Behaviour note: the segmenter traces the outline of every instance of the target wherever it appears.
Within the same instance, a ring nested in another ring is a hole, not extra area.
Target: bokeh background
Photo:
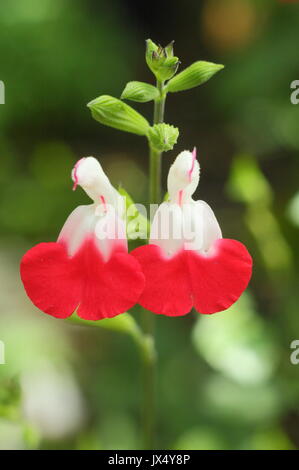
[[[119,96],[128,80],[154,81],[144,62],[144,40],[149,37],[164,45],[175,38],[175,52],[182,62],[181,69],[199,58],[225,64],[226,68],[205,85],[187,92],[173,94],[167,98],[166,122],[180,127],[180,137],[175,149],[163,156],[163,180],[164,190],[168,166],[179,151],[197,146],[203,173],[197,197],[205,200],[213,207],[226,237],[239,239],[247,244],[255,263],[253,278],[248,290],[236,304],[226,312],[209,317],[192,314],[184,318],[156,318],[159,358],[157,395],[158,399],[157,448],[186,449],[291,449],[299,447],[299,367],[290,363],[290,343],[299,337],[298,240],[299,218],[299,107],[290,103],[290,83],[299,77],[298,37],[299,33],[299,4],[272,0],[198,0],[163,2],[156,0],[145,2],[81,0],[2,0],[0,7],[0,78],[6,85],[6,105],[0,105],[0,338],[5,344],[6,364],[0,365],[0,449],[135,449],[140,447],[140,357],[129,334],[101,328],[78,327],[48,317],[37,310],[26,297],[19,279],[19,262],[23,252],[39,241],[54,241],[65,219],[72,209],[88,200],[82,191],[71,192],[70,170],[76,159],[88,155],[97,156],[114,184],[122,184],[137,202],[144,203],[147,197],[148,174],[147,146],[143,138],[104,127],[91,118],[86,103],[100,94]],[[150,119],[152,103],[135,106]],[[142,313],[137,308],[133,314],[138,322]]]

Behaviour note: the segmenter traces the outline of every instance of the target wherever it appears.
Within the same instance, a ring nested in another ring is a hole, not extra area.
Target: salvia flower
[[[77,162],[72,172],[74,190],[79,184],[92,200],[92,204],[79,206],[68,217],[55,243],[41,243],[35,246],[26,253],[21,262],[21,277],[28,296],[37,307],[49,315],[60,318],[67,318],[76,310],[81,318],[92,320],[114,317],[132,307],[138,300],[144,286],[144,278],[137,260],[128,253],[125,225],[123,219],[124,206],[122,198],[110,182],[98,161],[92,157],[86,157]]]
[[[186,314],[194,307],[199,313],[210,314],[224,310],[230,306],[236,301],[247,286],[251,276],[252,268],[252,259],[245,246],[238,241],[222,238],[222,233],[213,211],[205,201],[193,201],[192,196],[198,186],[200,170],[195,148],[193,152],[185,151],[179,154],[170,169],[168,177],[168,185],[169,201],[161,204],[155,214],[152,225],[149,245],[136,248],[132,253],[141,265],[145,276],[145,287],[139,301],[142,306],[155,313],[171,316],[177,316]]]

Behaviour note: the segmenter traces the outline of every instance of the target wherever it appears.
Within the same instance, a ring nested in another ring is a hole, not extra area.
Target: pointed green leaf
[[[90,108],[93,118],[102,124],[124,131],[134,133],[140,135],[146,135],[149,127],[150,127],[148,121],[139,113],[131,107],[120,100],[108,95],[103,95],[90,102],[86,105]]]
[[[148,102],[156,99],[159,97],[159,93],[158,89],[154,86],[150,84],[142,82],[136,81],[132,81],[127,83],[127,84],[121,95],[121,99],[126,99],[138,102]]]
[[[169,81],[166,87],[166,91],[172,92],[176,92],[185,90],[193,88],[202,84],[209,80],[216,73],[225,67],[222,65],[204,61],[197,61],[178,74]]]

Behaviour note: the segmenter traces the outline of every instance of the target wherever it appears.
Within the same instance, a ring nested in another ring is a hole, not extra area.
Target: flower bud
[[[173,42],[164,48],[160,45],[158,46],[149,39],[146,42],[146,60],[147,64],[150,69],[154,74],[158,80],[162,81],[169,80],[176,72],[179,65],[179,59],[173,55]]]
[[[210,62],[202,61],[197,61],[188,67],[170,80],[166,86],[166,91],[172,92],[176,92],[185,90],[193,88],[202,84],[209,80],[213,75],[224,68],[224,66],[220,64],[215,64]]]
[[[163,123],[153,125],[150,129],[149,127],[148,136],[151,147],[160,152],[172,150],[176,143],[179,135],[179,129],[173,126]]]
[[[87,105],[90,109],[94,119],[103,124],[126,132],[134,133],[140,135],[146,135],[148,131],[149,125],[148,121],[139,113],[131,107],[120,100],[108,95],[103,95],[88,103]]]

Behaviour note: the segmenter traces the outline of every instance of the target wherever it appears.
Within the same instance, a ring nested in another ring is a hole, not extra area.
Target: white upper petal
[[[69,256],[73,256],[80,248],[85,241],[92,239],[95,243],[102,255],[104,260],[107,261],[115,249],[127,250],[127,242],[124,222],[118,215],[112,206],[108,206],[106,212],[97,212],[95,204],[83,206],[77,207],[69,216],[64,225],[58,237],[58,242],[62,242],[66,243]]]
[[[213,211],[207,203],[203,201],[193,201],[190,203],[182,206],[182,210],[184,214],[185,231],[184,235],[185,243],[184,248],[187,250],[194,250],[203,253],[207,253],[217,239],[222,238],[222,232]]]
[[[184,243],[182,234],[183,230],[183,216],[181,208],[176,204],[164,202],[159,207],[155,214],[151,227],[150,239],[150,243],[158,245],[166,256],[171,256],[183,248]]]
[[[216,240],[222,238],[222,232],[218,222],[214,213],[210,206],[204,201],[196,201],[196,205],[201,208],[203,220],[203,242],[202,246],[201,251],[208,252],[211,247]]]
[[[118,212],[122,216],[124,212],[124,201],[116,189],[111,184],[108,178],[104,172],[101,165],[98,160],[91,156],[80,159],[72,169],[72,179],[74,182],[74,190],[78,184],[83,188],[90,198],[97,204],[111,204]]]
[[[198,185],[200,172],[199,162],[196,159],[196,151],[195,148],[193,152],[188,151],[184,151],[179,154],[170,168],[167,182],[170,201],[179,204],[190,200]]]
[[[90,235],[94,231],[95,221],[94,213],[95,209],[93,204],[91,205],[84,205],[78,207],[72,211],[61,230],[57,241],[67,243],[68,253],[71,257],[78,249],[82,244]]]
[[[107,212],[99,217],[97,217],[97,221],[95,227],[95,237],[96,243],[101,252],[103,256],[105,261],[107,261],[115,250],[122,250],[128,251],[128,247],[126,235],[126,228],[125,223],[114,208],[111,206],[107,208]]]
[[[94,202],[94,204],[77,207],[70,215],[66,221],[57,240],[66,243],[69,256],[73,256],[80,248],[85,241],[92,239],[101,253],[104,260],[107,261],[115,249],[127,250],[127,245],[125,225],[123,218],[125,205],[124,200],[112,185],[103,170],[99,162],[93,157],[86,157],[77,162],[72,171],[72,178],[74,182],[74,190],[79,184]]]
[[[198,209],[197,204],[193,201],[182,205],[181,208],[183,214],[184,230],[183,229],[184,249],[189,250],[200,251],[202,247],[203,243],[203,227],[204,223],[202,211]]]
[[[159,246],[162,250],[165,256],[171,257],[176,254],[181,250],[192,250],[202,254],[207,253],[217,239],[222,238],[222,233],[216,218],[212,210],[206,202],[202,201],[191,201],[180,206],[179,204],[165,202],[160,205],[154,217],[151,230],[150,242]]]
[[[150,242],[160,246],[166,256],[172,256],[182,249],[187,250],[193,250],[203,254],[208,252],[216,240],[222,237],[222,233],[216,218],[212,210],[206,202],[202,201],[193,201],[192,196],[196,189],[199,181],[200,168],[196,156],[196,149],[192,153],[188,151],[181,152],[177,157],[169,170],[168,181],[169,203],[164,203],[158,208],[153,221],[151,231]]]

